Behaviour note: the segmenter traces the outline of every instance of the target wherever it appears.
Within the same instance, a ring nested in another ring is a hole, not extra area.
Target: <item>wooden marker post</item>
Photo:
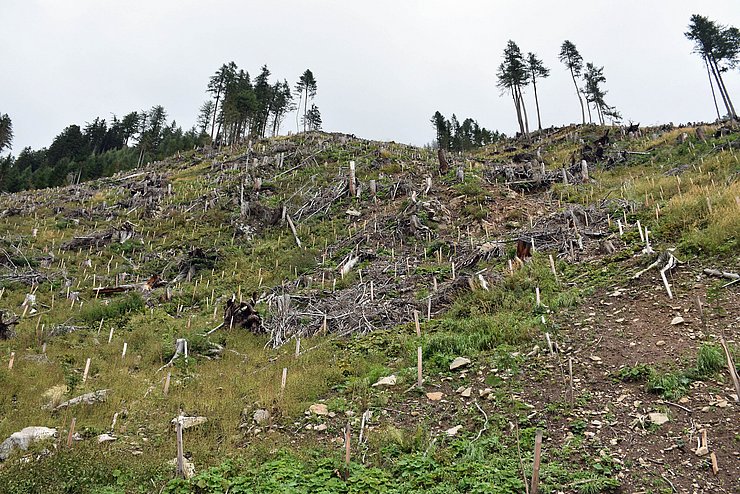
[[[70,424],[70,427],[67,440],[67,448],[71,448],[72,446],[76,422],[76,418],[73,417]]]
[[[536,300],[536,306],[539,307],[541,306],[541,298],[539,286],[535,288]]]
[[[280,394],[283,395],[286,386],[287,378],[287,368],[283,368],[282,372],[281,385]]]
[[[184,467],[183,443],[182,426],[182,416],[179,416],[176,425],[177,456],[177,467],[176,476],[182,478],[185,476]]]
[[[540,468],[541,454],[542,438],[543,434],[541,430],[538,430],[536,434],[535,441],[534,461],[533,468],[531,485],[530,494],[538,494],[539,482],[539,472]]]
[[[114,327],[111,327],[109,334],[108,344],[110,344],[112,340],[114,329]]]
[[[298,337],[296,338],[296,342],[295,357],[298,358],[300,354],[300,352],[301,342],[300,337]]]
[[[91,359],[89,356],[86,361],[86,363],[83,375],[82,382],[85,383],[87,379],[89,371],[91,360]]]
[[[127,344],[125,341],[123,344],[122,357],[120,358],[124,359],[127,351]]]
[[[350,472],[350,466],[351,444],[351,426],[348,420],[345,430],[345,481],[348,480]]]
[[[417,350],[417,387],[421,388],[422,386],[423,381],[422,372],[422,347],[418,345]]]
[[[413,317],[414,315],[414,320],[416,333],[417,337],[421,337],[419,318],[419,314],[417,310],[414,310]]]
[[[163,392],[164,396],[167,396],[170,384],[171,378],[171,372],[168,372],[168,373],[165,380]]]
[[[11,352],[8,367],[9,370],[12,370],[14,363],[15,356],[15,352]]]

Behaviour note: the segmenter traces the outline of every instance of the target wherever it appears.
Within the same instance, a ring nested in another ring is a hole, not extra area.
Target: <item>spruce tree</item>
[[[565,64],[567,69],[569,70],[574,84],[581,108],[582,116],[582,123],[586,124],[585,116],[585,112],[583,100],[576,78],[581,76],[581,73],[583,69],[583,60],[575,45],[570,40],[565,40],[562,45],[559,57],[560,61]]]

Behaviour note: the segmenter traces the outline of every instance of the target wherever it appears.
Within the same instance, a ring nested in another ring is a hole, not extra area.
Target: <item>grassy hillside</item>
[[[40,442],[0,463],[0,482],[8,492],[446,492],[522,492],[532,476],[535,432],[544,431],[540,491],[545,492],[670,492],[697,484],[703,492],[738,492],[740,431],[732,385],[717,338],[723,334],[738,362],[738,284],[703,275],[703,268],[740,269],[740,139],[735,131],[704,126],[705,139],[692,128],[645,129],[641,135],[625,135],[613,128],[603,148],[593,144],[607,129],[574,126],[547,132],[529,143],[510,141],[452,158],[451,171],[440,177],[436,152],[393,143],[368,141],[345,135],[314,133],[271,139],[220,152],[192,152],[137,171],[75,186],[0,196],[0,310],[20,317],[12,338],[0,342],[0,440],[29,425],[57,428],[57,440]],[[197,473],[191,480],[175,480],[176,434],[170,421],[180,413],[209,420],[184,432],[184,448]],[[227,300],[254,300],[263,328],[257,335],[229,323],[205,337],[223,321]],[[632,278],[669,248],[681,263],[669,273],[674,299],[668,299],[657,269]],[[110,391],[105,402],[54,409],[65,400],[103,388]],[[713,475],[709,458],[692,452],[703,427],[722,468]],[[513,263],[517,238],[535,242],[532,259]],[[189,355],[160,370],[173,357],[177,338],[187,339]],[[359,196],[349,196],[349,161],[355,161]],[[351,466],[345,472],[345,426],[350,425]],[[137,284],[134,289],[109,295],[93,289]],[[424,386],[416,387],[418,347],[422,353]],[[669,425],[651,423],[648,413],[667,413]],[[650,254],[635,225],[649,228]],[[469,357],[471,364],[450,371],[455,357]],[[155,274],[164,280],[151,290],[141,286]],[[97,435],[110,432],[117,440],[98,444]],[[71,420],[79,436],[66,447]],[[581,175],[581,157],[590,163],[587,180]],[[395,385],[371,385],[393,374]],[[309,411],[316,404],[326,405],[326,415]],[[256,423],[258,409],[270,416]],[[547,337],[560,351],[549,352]],[[677,314],[687,322],[670,325]]]

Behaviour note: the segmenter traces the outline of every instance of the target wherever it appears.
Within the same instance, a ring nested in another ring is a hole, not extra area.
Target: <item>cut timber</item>
[[[716,269],[704,269],[704,274],[711,276],[724,278],[731,280],[732,283],[740,281],[740,274],[725,271],[721,271]]]
[[[725,353],[728,370],[731,376],[735,389],[735,401],[740,403],[740,378],[738,375],[734,361],[723,336],[720,336],[720,342],[722,346]]]
[[[292,233],[294,237],[296,243],[299,248],[303,247],[302,246],[301,242],[298,236],[296,228],[292,219],[290,215],[286,215],[286,219]]]
[[[356,175],[355,162],[350,160],[349,165],[349,192],[351,197],[356,197],[357,193],[356,182]]]
[[[101,295],[109,295],[118,293],[122,293],[134,290],[140,290],[146,292],[153,290],[155,288],[166,285],[166,281],[162,280],[159,276],[155,274],[149,278],[146,282],[133,284],[129,284],[113,286],[92,288],[96,296]]]
[[[643,270],[640,271],[633,276],[633,279],[637,279],[651,269],[656,268],[665,262],[664,267],[660,269],[660,275],[667,293],[672,300],[673,295],[665,273],[673,269],[674,269],[677,264],[682,263],[669,251],[665,251],[658,257],[656,261]]]

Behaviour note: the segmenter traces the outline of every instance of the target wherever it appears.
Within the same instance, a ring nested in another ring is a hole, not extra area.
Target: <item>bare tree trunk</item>
[[[300,129],[299,124],[300,108],[302,100],[303,93],[301,92],[299,96],[299,101],[296,110],[296,133],[298,133]]]
[[[537,116],[538,124],[538,131],[542,131],[541,121],[540,110],[538,101],[538,97],[536,85],[536,79],[533,74],[532,80],[534,92],[536,107]]]
[[[524,117],[524,121],[526,134],[528,136],[529,134],[528,117],[524,100],[521,90],[521,87],[517,87],[518,92],[519,96],[519,99]]]
[[[574,72],[572,68],[570,68],[571,73],[573,82],[576,89],[577,96],[578,96],[581,108],[582,116],[582,122],[585,126],[586,121],[585,120],[585,115],[583,99],[582,98],[580,89],[578,87]]]
[[[217,115],[218,105],[220,97],[220,88],[217,94],[215,104],[213,111],[213,115],[211,133],[211,139],[213,142],[214,136],[214,131]]]
[[[734,106],[731,100],[725,84],[721,74],[721,72],[717,63],[716,60],[713,60],[717,76],[727,102],[730,115],[733,120],[737,119],[737,115],[735,111]]]
[[[306,97],[304,101],[304,111],[303,128],[304,134],[306,131],[306,121],[307,111],[308,91],[308,87],[306,87]]]
[[[712,94],[713,100],[717,115],[717,121],[721,120],[721,117],[718,105],[715,91],[711,73],[708,61],[706,57],[704,57],[705,64]]]
[[[519,103],[517,92],[514,86],[511,90],[516,110],[518,122],[520,129],[521,134],[524,135],[525,131],[521,113],[521,109]]]
[[[725,90],[718,74],[717,68],[715,64],[714,60],[710,60],[709,66],[713,75],[721,96],[724,105],[728,114],[732,117],[732,112],[725,93]]]

